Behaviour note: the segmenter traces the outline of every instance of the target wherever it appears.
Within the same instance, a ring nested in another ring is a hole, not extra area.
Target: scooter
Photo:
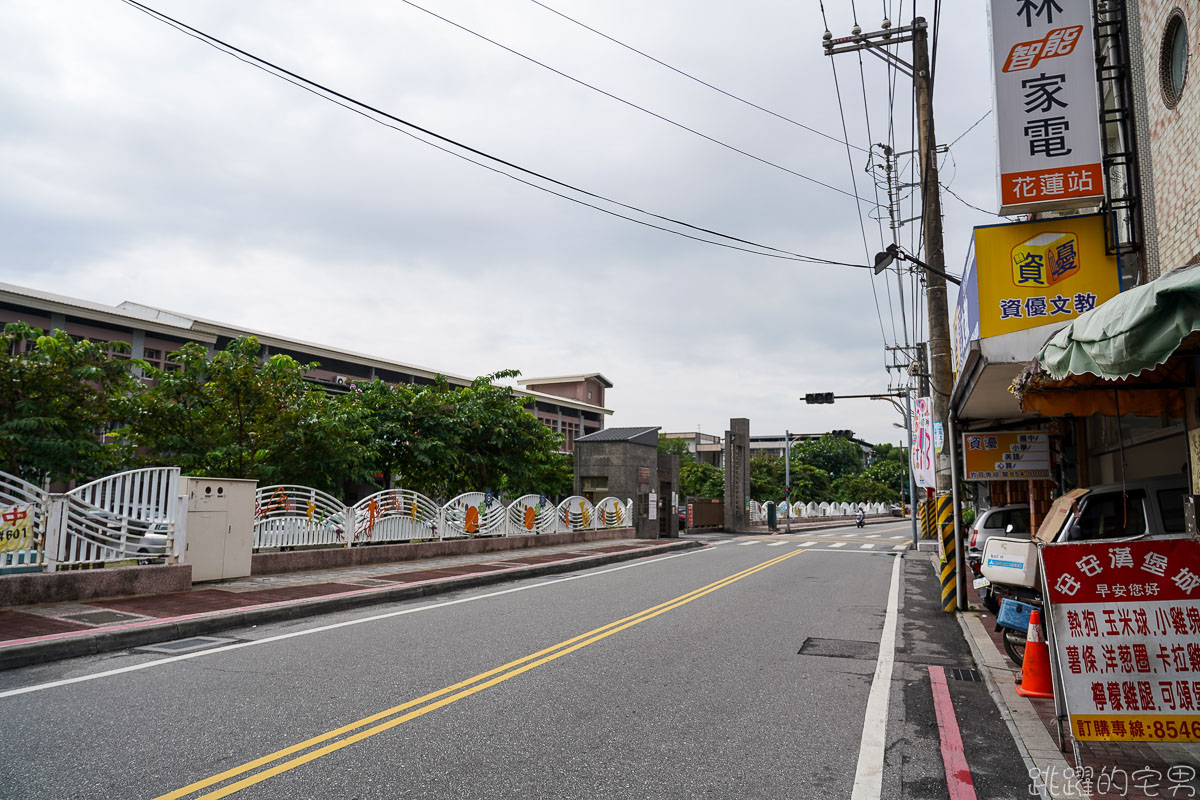
[[[863,528],[865,525],[865,516],[861,513],[856,516],[856,528]]]

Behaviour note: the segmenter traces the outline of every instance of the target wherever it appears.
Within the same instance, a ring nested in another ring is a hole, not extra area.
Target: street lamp
[[[875,254],[874,274],[878,275],[890,266],[896,259],[909,261],[957,285],[961,285],[961,280],[943,271],[933,267],[900,249],[898,245],[894,243],[887,247],[885,251]]]

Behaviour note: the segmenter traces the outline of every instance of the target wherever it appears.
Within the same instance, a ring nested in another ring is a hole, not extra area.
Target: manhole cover
[[[95,611],[85,613],[68,615],[63,618],[88,625],[104,625],[119,622],[142,619],[142,616],[113,611]]]
[[[981,674],[977,670],[968,668],[953,668],[949,670],[952,679],[969,682],[982,682]]]
[[[201,649],[221,644],[231,643],[236,640],[225,638],[201,636],[168,642],[156,645],[136,648],[139,652],[147,652],[173,654],[177,654]]]
[[[878,646],[877,642],[809,637],[803,643],[797,654],[825,657],[876,660],[878,653]]]

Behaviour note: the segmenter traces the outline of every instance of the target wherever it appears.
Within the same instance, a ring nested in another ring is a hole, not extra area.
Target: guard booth
[[[678,537],[679,477],[678,456],[658,453],[658,427],[638,427],[634,428],[610,428],[576,439],[574,452],[575,492],[594,503],[608,496],[633,500],[632,524],[638,538]]]

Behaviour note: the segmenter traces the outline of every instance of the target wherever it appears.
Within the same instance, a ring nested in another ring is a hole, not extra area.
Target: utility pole
[[[937,149],[932,106],[932,83],[930,71],[928,43],[928,25],[924,17],[916,17],[910,25],[892,29],[886,19],[882,30],[865,34],[856,25],[851,36],[836,38],[827,30],[823,37],[823,46],[827,56],[864,50],[886,62],[913,79],[916,102],[918,141],[917,147],[920,165],[924,237],[926,262],[931,269],[925,269],[931,401],[932,420],[946,432],[952,379],[949,313],[944,268],[945,264],[939,184],[936,159]],[[938,491],[948,492],[952,489],[948,459],[945,466],[936,465]],[[913,61],[910,65],[888,47],[910,41],[913,45]]]
[[[913,66],[922,190],[925,260],[935,270],[944,273],[945,266],[939,181],[937,167],[937,151],[932,102],[933,83],[929,65],[928,28],[923,17],[913,21]],[[932,420],[948,432],[949,402],[952,386],[951,346],[947,290],[945,277],[932,270],[925,270]],[[938,492],[951,490],[950,466],[943,466],[941,457],[935,459]]]
[[[790,445],[791,443],[790,430],[785,430],[785,501],[788,505],[787,512],[785,519],[785,532],[790,534],[790,521],[791,511],[790,488]]]

